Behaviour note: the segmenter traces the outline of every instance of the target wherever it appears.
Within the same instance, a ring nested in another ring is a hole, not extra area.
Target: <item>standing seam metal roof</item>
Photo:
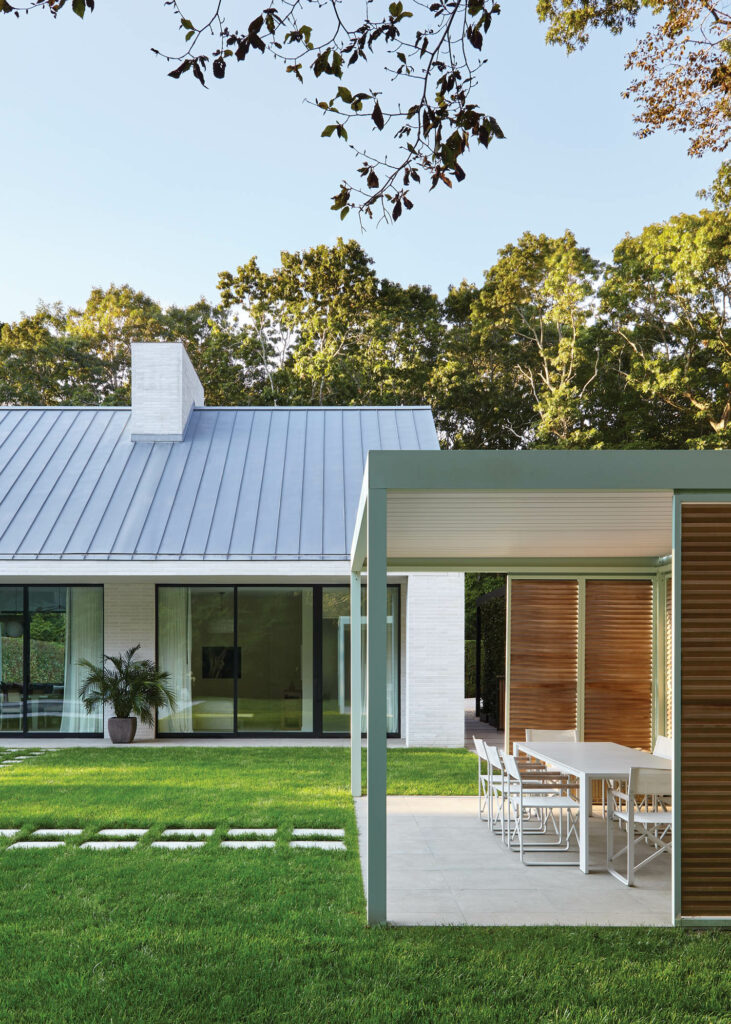
[[[128,408],[0,408],[0,559],[340,560],[347,559],[368,450],[436,450],[439,446],[431,410],[427,407],[355,407],[197,408],[192,411],[183,442],[130,442]]]

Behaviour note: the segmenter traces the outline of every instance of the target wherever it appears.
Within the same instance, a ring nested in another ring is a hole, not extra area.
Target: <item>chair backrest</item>
[[[673,740],[665,736],[661,735],[656,738],[653,754],[657,756],[672,760],[674,753],[674,747]]]
[[[577,742],[578,737],[576,729],[557,730],[531,729],[525,729],[525,741],[556,741]]]
[[[494,770],[500,773],[504,770],[499,751],[497,747],[486,744],[484,744],[484,750],[485,748],[487,758]]]
[[[503,758],[505,769],[510,777],[520,782],[520,773],[516,758],[512,755],[504,752]]]
[[[639,794],[646,796],[657,796],[668,797],[672,796],[672,771],[667,769],[640,768],[634,767],[630,769],[629,788],[630,797]]]
[[[483,740],[473,736],[472,738],[474,746],[478,759],[487,761],[488,759],[487,753],[485,748],[485,744]]]

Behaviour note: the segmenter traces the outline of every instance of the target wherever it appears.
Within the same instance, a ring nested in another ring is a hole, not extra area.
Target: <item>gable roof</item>
[[[5,408],[0,409],[0,559],[312,560],[348,558],[367,452],[376,449],[436,450],[439,446],[431,410],[426,407],[360,407],[194,408],[182,442],[131,442],[129,434],[130,409],[112,408]]]

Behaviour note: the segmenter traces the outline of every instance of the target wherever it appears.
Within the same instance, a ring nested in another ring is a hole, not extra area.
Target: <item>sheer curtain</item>
[[[158,591],[158,657],[160,669],[169,672],[169,682],[176,694],[176,711],[160,711],[158,722],[158,731],[173,733],[189,733],[193,731],[192,710],[191,633],[191,595],[189,586],[161,587]]]
[[[80,699],[80,690],[89,670],[79,665],[80,659],[86,659],[96,665],[101,663],[103,655],[103,590],[97,587],[66,587],[64,698],[60,729],[61,733],[86,732],[102,732],[102,709],[98,708],[88,715]]]

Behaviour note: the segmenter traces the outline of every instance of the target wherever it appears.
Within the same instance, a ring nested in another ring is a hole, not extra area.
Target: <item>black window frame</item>
[[[29,731],[28,726],[28,706],[30,679],[30,625],[31,615],[29,607],[29,590],[52,587],[96,588],[102,592],[102,648],[104,652],[104,618],[105,612],[104,585],[96,583],[81,583],[62,581],[39,583],[5,583],[0,579],[0,586],[21,587],[23,594],[23,610],[22,614],[23,628],[23,665],[22,700],[22,730],[9,731],[0,729],[0,738],[29,737],[42,739],[63,737],[74,738],[104,738],[104,720],[100,731],[91,732]]]
[[[238,658],[235,659],[233,731],[217,732],[159,733],[157,712],[155,719],[155,737],[161,740],[187,738],[197,736],[214,739],[221,738],[275,738],[290,737],[300,739],[340,739],[350,737],[350,732],[323,732],[322,727],[322,591],[328,588],[348,589],[348,583],[309,583],[277,581],[258,583],[220,581],[201,583],[173,583],[167,582],[155,584],[155,661],[159,668],[159,590],[164,588],[185,586],[194,589],[232,587],[234,591],[234,649],[237,650],[238,635],[237,609],[239,588],[290,589],[294,588],[311,589],[313,597],[313,731],[239,731],[235,712],[238,700],[239,669]],[[399,590],[396,625],[397,657],[397,702],[398,730],[387,734],[388,739],[401,739],[402,705],[402,639],[401,634],[402,588],[400,583],[388,583],[387,588]]]

